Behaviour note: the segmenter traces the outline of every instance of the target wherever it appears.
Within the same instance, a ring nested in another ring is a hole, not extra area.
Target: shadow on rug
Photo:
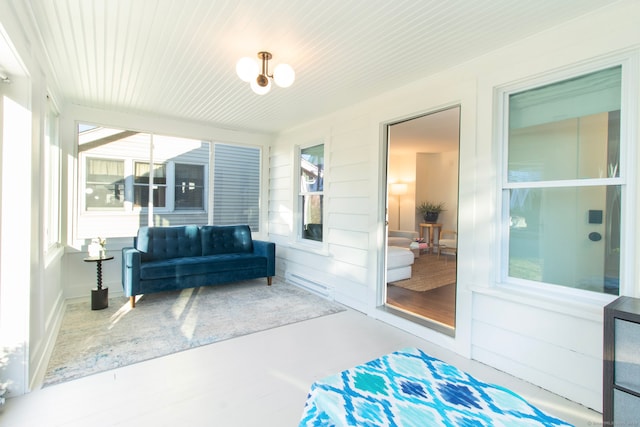
[[[125,296],[110,298],[108,309],[91,311],[89,301],[69,304],[66,308],[61,326],[42,386],[51,385],[208,344],[338,312],[346,310],[342,305],[325,299],[295,286],[277,280],[269,287],[265,279],[144,295],[132,310]]]

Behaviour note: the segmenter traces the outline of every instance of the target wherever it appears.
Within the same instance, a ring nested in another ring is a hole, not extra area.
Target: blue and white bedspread
[[[299,426],[373,427],[384,426],[413,427],[450,426],[454,427],[499,426],[503,427],[566,426],[570,425],[541,411],[510,390],[496,385],[481,382],[464,372],[417,349],[407,349],[386,355],[312,384]]]

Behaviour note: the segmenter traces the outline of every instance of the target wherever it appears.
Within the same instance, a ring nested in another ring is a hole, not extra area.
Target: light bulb
[[[274,71],[273,77],[277,85],[284,88],[288,87],[292,85],[295,79],[295,73],[292,67],[287,64],[279,64]]]
[[[253,59],[248,57],[243,57],[237,62],[236,67],[236,71],[240,79],[246,82],[249,82],[255,79],[259,72],[259,66],[257,62]]]
[[[254,78],[251,82],[250,84],[251,88],[254,92],[255,93],[259,95],[263,95],[269,92],[271,88],[271,79],[267,79],[267,85],[265,86],[260,86],[258,83],[257,78]]]

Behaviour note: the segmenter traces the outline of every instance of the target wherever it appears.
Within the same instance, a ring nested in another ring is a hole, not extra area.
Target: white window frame
[[[137,187],[148,186],[147,190],[156,185],[151,183],[155,179],[154,172],[155,168],[153,166],[164,166],[165,177],[166,181],[165,184],[157,185],[159,187],[165,187],[165,206],[159,207],[153,206],[152,210],[163,213],[173,212],[173,199],[172,199],[175,180],[173,176],[173,166],[171,161],[154,161],[149,173],[149,184],[135,184],[135,164],[145,164],[149,165],[151,162],[147,160],[142,160],[132,159],[132,171],[133,169],[131,188],[132,191],[131,196],[133,211],[138,212],[148,212],[148,206],[135,206],[135,188]],[[150,202],[153,202],[153,196],[150,190],[148,196]],[[129,161],[127,158],[125,162]]]
[[[325,187],[327,180],[328,161],[327,160],[328,145],[326,139],[321,139],[302,145],[296,145],[294,152],[296,157],[294,162],[295,168],[294,179],[295,181],[293,186],[294,192],[293,196],[295,213],[294,218],[294,241],[299,247],[316,252],[326,253],[328,249],[327,238],[327,200]],[[323,174],[323,191],[315,192],[304,192],[301,188],[301,155],[303,150],[309,148],[313,147],[323,145],[324,163]],[[304,217],[302,212],[303,206],[301,199],[303,195],[322,195],[323,199],[322,218],[322,241],[318,241],[304,238],[302,234],[302,222]]]
[[[43,186],[44,190],[44,218],[45,216],[44,242],[45,252],[50,253],[56,249],[61,247],[61,215],[60,215],[62,203],[61,196],[62,162],[61,150],[59,136],[59,114],[55,104],[49,95],[47,95],[47,109],[45,119],[43,146],[44,162]]]
[[[497,123],[496,139],[500,154],[498,163],[499,175],[497,194],[497,212],[501,212],[498,233],[499,248],[497,252],[499,271],[496,281],[497,286],[518,291],[525,291],[545,297],[553,296],[557,298],[575,301],[575,298],[593,300],[599,303],[605,303],[617,297],[609,294],[592,292],[574,288],[510,277],[508,273],[509,257],[509,198],[504,195],[513,188],[530,187],[530,183],[508,182],[508,157],[509,95],[617,66],[622,66],[620,134],[620,177],[595,179],[582,179],[555,181],[547,181],[536,183],[536,188],[579,187],[601,185],[620,185],[622,205],[621,218],[621,233],[620,284],[619,295],[634,295],[634,286],[636,274],[635,257],[637,250],[634,239],[636,225],[634,220],[637,188],[636,179],[636,159],[638,103],[637,97],[638,89],[640,55],[636,52],[628,52],[619,55],[587,62],[571,67],[496,88],[494,94]]]

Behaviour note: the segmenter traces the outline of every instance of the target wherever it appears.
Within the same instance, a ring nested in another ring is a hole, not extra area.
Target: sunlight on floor
[[[112,329],[125,315],[129,313],[132,309],[129,302],[128,301],[120,307],[111,317],[110,320],[110,324],[108,328],[108,329]],[[143,295],[140,295],[136,297],[136,302],[138,301],[137,300]]]

